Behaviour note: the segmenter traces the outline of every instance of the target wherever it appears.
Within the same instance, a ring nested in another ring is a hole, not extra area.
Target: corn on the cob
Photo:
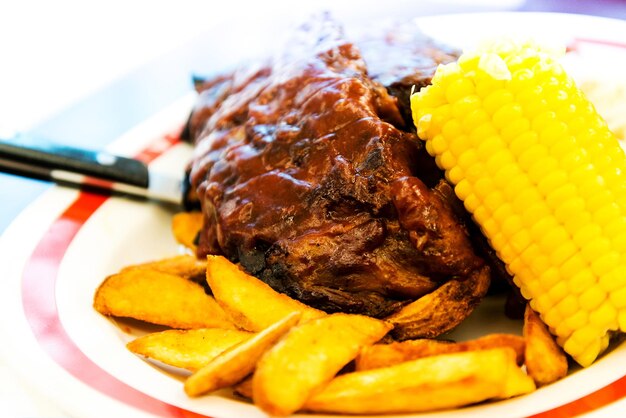
[[[457,62],[439,67],[430,85],[411,97],[413,116],[420,137],[426,141],[426,148],[454,186],[456,192],[514,278],[515,283],[555,336],[559,344],[581,365],[588,366],[607,347],[611,331],[626,331],[626,157],[604,121],[559,64],[556,56],[532,43],[499,42],[463,54]]]

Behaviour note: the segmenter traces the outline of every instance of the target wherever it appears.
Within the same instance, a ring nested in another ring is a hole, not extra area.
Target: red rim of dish
[[[147,395],[119,380],[100,367],[86,356],[71,339],[65,330],[59,318],[56,301],[55,290],[59,266],[70,244],[80,229],[108,198],[108,196],[81,191],[77,197],[51,225],[41,238],[25,265],[21,284],[24,313],[39,344],[52,359],[75,378],[103,394],[123,403],[157,416],[186,418],[207,417],[164,402]],[[178,142],[178,133],[165,135],[139,154],[136,158],[148,163],[170,148]]]

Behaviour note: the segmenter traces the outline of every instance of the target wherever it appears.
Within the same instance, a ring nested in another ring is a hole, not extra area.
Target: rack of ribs
[[[204,215],[204,225],[199,237],[198,256],[221,253],[277,290],[315,307],[330,312],[359,313],[392,320],[396,325],[394,336],[398,338],[432,337],[450,330],[471,313],[489,288],[490,268],[469,237],[466,219],[453,205],[453,193],[412,128],[408,99],[412,85],[427,85],[438,63],[456,59],[456,51],[438,45],[411,28],[367,39],[358,44],[348,41],[338,25],[326,17],[304,25],[274,57],[209,80],[199,85],[199,97],[185,130],[196,148],[190,168],[190,184]]]

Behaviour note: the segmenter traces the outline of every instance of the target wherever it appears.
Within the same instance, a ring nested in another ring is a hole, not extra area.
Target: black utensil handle
[[[109,153],[56,144],[24,135],[20,135],[10,139],[0,139],[0,170],[5,169],[19,174],[38,178],[51,177],[52,171],[63,171],[106,181],[125,184],[143,188],[147,188],[149,184],[148,167],[140,161],[114,155]]]

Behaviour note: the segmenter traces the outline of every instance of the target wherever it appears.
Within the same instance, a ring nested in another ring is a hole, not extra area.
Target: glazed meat
[[[340,29],[326,19],[303,28],[278,57],[205,83],[187,129],[196,145],[190,178],[206,219],[199,240],[198,255],[223,254],[279,291],[328,312],[341,311],[384,317],[451,280],[462,281],[471,276],[488,282],[488,268],[474,252],[466,230],[439,189],[439,181],[421,181],[432,173],[433,161],[425,157],[420,139],[409,129],[397,101],[377,79],[383,82],[382,71],[372,77],[358,47],[344,39]]]
[[[422,87],[429,85],[432,77],[438,65],[455,61],[460,55],[460,51],[443,44],[438,43],[424,34],[411,22],[406,22],[387,27],[382,27],[378,29],[370,29],[365,37],[358,42],[358,46],[367,64],[368,74],[371,78],[385,86],[390,95],[396,97],[399,109],[409,130],[413,130],[413,124],[409,98],[412,90],[418,91]]]
[[[397,99],[398,107],[405,121],[406,130],[414,131],[410,103],[410,95],[412,90],[418,91],[422,87],[429,85],[432,77],[438,65],[452,62],[459,57],[460,51],[431,39],[418,30],[413,22],[404,22],[390,26],[382,27],[377,30],[368,30],[366,37],[359,40],[358,45],[367,64],[369,76],[384,85],[389,93]],[[479,255],[485,259],[491,270],[492,288],[496,292],[505,289],[517,293],[517,287],[513,285],[512,278],[508,273],[503,262],[499,259],[478,227],[473,221],[461,202],[455,195],[451,185],[444,180],[443,174],[438,168],[432,158],[423,149],[417,152],[420,170],[417,175],[424,183],[436,190],[452,209],[457,217],[468,230],[472,244]],[[510,302],[519,304],[518,313],[510,312],[512,317],[520,317],[526,300],[514,294],[515,299]]]

